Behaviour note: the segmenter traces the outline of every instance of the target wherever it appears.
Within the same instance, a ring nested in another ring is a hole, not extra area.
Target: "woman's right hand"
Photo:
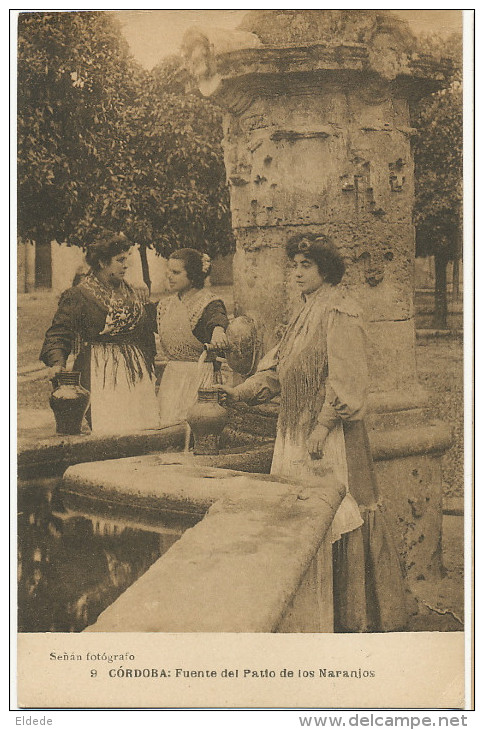
[[[224,394],[221,401],[227,405],[233,405],[241,400],[238,393],[236,388],[231,387],[221,384],[217,384],[213,387]]]

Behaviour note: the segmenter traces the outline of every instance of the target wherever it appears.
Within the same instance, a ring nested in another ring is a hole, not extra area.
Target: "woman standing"
[[[336,631],[386,631],[402,629],[406,624],[405,594],[399,559],[384,522],[363,418],[367,400],[368,380],[363,327],[358,306],[337,287],[344,275],[344,263],[337,250],[324,235],[297,235],[288,241],[287,254],[293,262],[295,281],[302,294],[301,306],[291,320],[279,345],[261,361],[257,373],[235,389],[222,387],[231,402],[244,401],[252,405],[262,403],[280,393],[280,411],[271,474],[302,480],[331,472],[346,486],[346,495],[334,518],[332,529],[334,576],[334,611]]]
[[[173,252],[168,261],[168,282],[171,294],[158,303],[157,321],[161,355],[167,362],[160,385],[158,396],[161,426],[185,420],[188,411],[196,400],[198,388],[214,384],[214,365],[209,362],[199,362],[205,344],[211,344],[213,348],[222,350],[228,345],[225,331],[229,323],[224,302],[203,286],[210,270],[210,258],[189,247]]]
[[[79,283],[63,293],[51,326],[46,334],[40,358],[55,373],[64,370],[68,356],[73,350],[77,356],[73,368],[81,372],[81,384],[91,392],[90,412],[86,415],[94,433],[118,433],[159,427],[159,423],[153,376],[155,348],[154,332],[155,326],[155,307],[147,299],[146,295],[135,290],[124,281],[131,245],[124,235],[105,232],[88,247],[86,258],[90,271]]]

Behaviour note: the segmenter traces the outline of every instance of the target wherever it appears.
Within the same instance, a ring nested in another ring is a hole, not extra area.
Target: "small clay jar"
[[[219,453],[219,446],[220,436],[228,420],[228,414],[226,408],[220,404],[221,392],[214,388],[202,388],[198,390],[198,400],[189,410],[187,416],[187,421],[193,433],[194,439],[194,454],[199,455],[213,455]]]
[[[56,424],[56,430],[58,434],[71,435],[80,434],[82,422],[90,401],[90,393],[84,387],[80,385],[80,372],[59,372],[55,377],[55,388],[50,397],[49,403],[54,413]]]

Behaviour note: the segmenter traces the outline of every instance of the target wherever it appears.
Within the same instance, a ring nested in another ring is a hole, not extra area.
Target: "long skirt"
[[[128,366],[117,345],[95,345],[91,346],[90,360],[91,424],[92,432],[96,434],[120,434],[142,430],[159,428],[159,418],[155,390],[155,383],[147,369],[140,352],[135,346],[131,346],[136,352],[137,364],[141,372],[133,382]]]
[[[214,385],[214,372],[212,363],[203,363],[184,361],[169,361],[166,366],[161,380],[158,395],[160,422],[161,426],[171,425],[185,421],[189,410],[196,401],[199,388]]]
[[[291,437],[278,432],[275,445],[271,473],[314,483],[320,477],[331,474],[346,487],[347,493],[337,511],[332,524],[333,564],[334,630],[340,632],[395,631],[404,629],[407,623],[406,596],[399,556],[386,523],[379,500],[375,475],[366,430],[362,421],[337,425],[329,434],[325,443],[323,459],[313,461],[308,454],[305,439],[301,433]]]
[[[345,534],[333,546],[333,558],[335,630],[342,632],[382,632],[405,630],[408,620],[405,586],[400,558],[379,499],[377,483],[366,428],[362,421],[344,423],[345,443],[350,491],[358,503],[363,520],[361,528]]]

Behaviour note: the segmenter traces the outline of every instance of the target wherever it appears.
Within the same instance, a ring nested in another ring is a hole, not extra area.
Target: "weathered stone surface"
[[[376,462],[379,488],[388,518],[387,522],[392,531],[410,581],[442,576],[441,546],[442,520],[441,465],[439,454],[431,455],[421,454]]]
[[[451,67],[446,62],[418,56],[415,39],[406,25],[387,10],[253,10],[246,17],[240,29],[258,38],[262,45],[217,52],[217,47],[200,41],[192,45],[191,52],[202,65],[204,88],[224,109],[224,151],[237,251],[234,261],[235,311],[251,315],[259,326],[265,351],[277,343],[296,297],[284,255],[285,244],[294,233],[306,232],[328,234],[345,258],[347,269],[343,282],[361,306],[368,323],[368,356],[374,412],[369,415],[373,453],[383,479],[394,470],[400,492],[413,494],[412,472],[405,467],[409,458],[428,460],[429,510],[437,519],[425,522],[426,538],[414,543],[399,535],[406,563],[419,565],[419,571],[433,570],[439,559],[440,476],[433,467],[450,439],[445,427],[423,423],[423,408],[426,398],[417,382],[413,301],[415,244],[412,211],[414,194],[410,106],[418,98],[440,87]],[[397,500],[392,506],[394,519],[407,523],[406,506]],[[389,487],[386,494],[391,503],[395,496]]]
[[[415,331],[413,318],[409,320],[369,322],[367,326],[368,335],[367,352],[371,391],[375,392],[398,391],[403,393],[407,391],[411,392],[416,383]]]
[[[20,436],[18,442],[18,471],[21,478],[35,477],[58,474],[62,474],[67,467],[74,464],[96,460],[114,459],[183,447],[185,435],[185,426],[180,424],[158,430],[142,431],[116,436],[100,436],[93,434],[84,434],[77,436],[60,436],[45,428],[35,429],[26,436]]]
[[[294,597],[284,613],[281,620],[275,629],[277,633],[317,633],[321,632],[332,633],[334,628],[334,608],[333,601],[328,599],[333,593],[333,547],[328,533],[323,540],[316,554],[304,576],[298,588]]]
[[[410,455],[418,455],[425,454],[440,456],[451,446],[451,428],[443,422],[423,424],[409,428],[389,429],[385,431],[375,430],[369,430],[369,438],[374,461],[387,461],[406,457]]]
[[[336,38],[340,42],[374,44],[379,35],[392,38],[392,48],[408,54],[415,50],[416,40],[407,23],[388,10],[358,10],[356,14],[353,10],[307,10],[252,10],[247,13],[240,26],[241,30],[252,33],[265,44],[281,46],[290,43],[304,45],[321,42],[332,43]]]
[[[383,99],[379,104],[368,103],[361,90],[338,83],[327,82],[322,86],[313,78],[314,84],[311,95],[290,94],[288,90],[274,98],[256,99],[242,115],[229,117],[226,124],[225,141],[227,176],[231,191],[232,211],[234,228],[256,226],[319,224],[334,221],[366,220],[371,223],[377,217],[391,223],[408,219],[413,190],[408,105],[405,99],[393,99],[389,86],[383,86],[380,92]]]
[[[201,522],[185,532],[181,539],[114,603],[104,611],[89,631],[213,632],[270,632],[290,629],[300,631],[332,631],[332,609],[325,604],[332,604],[331,585],[323,581],[328,554],[327,544],[319,551],[343,494],[332,480],[317,488],[301,488],[275,482],[261,482],[256,475],[226,476],[232,483],[232,496],[226,496],[215,503]],[[216,483],[217,479],[200,476],[198,481],[189,473],[178,484],[190,482],[193,496],[208,492],[212,499],[230,491]],[[303,609],[309,596],[312,609],[308,612]],[[296,598],[302,582],[301,598]],[[163,480],[161,491],[167,491]]]
[[[433,424],[427,423],[404,428],[389,428],[369,431],[369,439],[375,464],[378,486],[387,517],[388,524],[393,533],[407,577],[410,581],[423,578],[440,577],[442,572],[441,551],[442,517],[441,456],[451,445],[451,430],[447,424],[439,422]]]
[[[77,494],[90,495],[100,500],[137,504],[178,512],[203,513],[215,501],[237,487],[236,477],[244,475],[244,469],[251,464],[259,468],[261,460],[266,466],[272,456],[272,445],[267,445],[248,453],[222,454],[215,456],[195,456],[191,453],[171,452],[73,465],[66,470],[63,480],[63,490]],[[259,477],[261,481],[265,478],[261,473]]]

